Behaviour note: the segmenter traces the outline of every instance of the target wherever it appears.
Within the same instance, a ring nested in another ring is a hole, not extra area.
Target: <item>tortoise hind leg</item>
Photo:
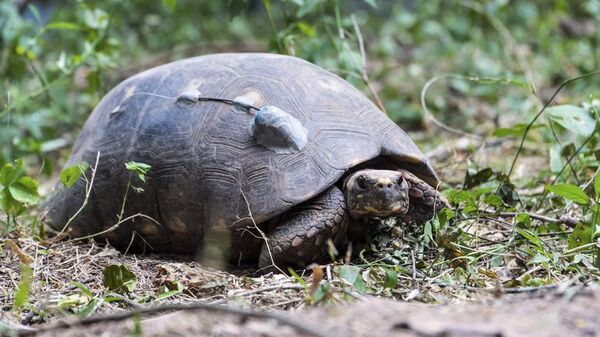
[[[407,213],[399,218],[405,223],[413,223],[422,224],[432,219],[438,210],[449,207],[447,200],[434,188],[408,171],[404,170],[399,170],[399,172],[406,181],[410,187],[409,190],[409,209]]]
[[[267,236],[267,242],[263,243],[259,259],[259,269],[268,270],[274,263],[278,268],[295,267],[303,267],[313,262],[321,261],[327,257],[328,249],[327,242],[330,238],[335,245],[343,244],[346,238],[346,231],[349,219],[343,194],[340,189],[334,186],[307,202],[297,206],[283,216],[275,228]]]

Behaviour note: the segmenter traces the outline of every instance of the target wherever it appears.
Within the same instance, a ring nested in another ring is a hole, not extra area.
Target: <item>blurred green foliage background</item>
[[[475,133],[487,133],[503,124],[503,117],[510,116],[527,121],[540,102],[531,92],[534,87],[541,100],[548,95],[544,89],[555,86],[567,77],[599,68],[600,19],[600,0],[511,1],[507,0],[464,1],[316,0],[140,1],[107,0],[103,1],[22,1],[3,0],[0,4],[0,165],[21,157],[37,163],[47,175],[53,172],[56,161],[64,158],[80,126],[103,95],[121,80],[143,69],[178,59],[208,53],[232,51],[267,51],[295,55],[313,62],[346,78],[372,98],[376,92],[391,118],[407,129],[423,128],[423,117],[419,99],[422,87],[432,77],[449,73],[496,78],[521,86],[486,86],[459,79],[447,80],[428,95],[430,108],[444,121]],[[587,81],[577,93],[585,99],[599,87]],[[364,42],[364,54],[360,54],[360,37]],[[372,89],[367,88],[364,73],[368,77]],[[481,124],[491,124],[491,128],[483,129]]]

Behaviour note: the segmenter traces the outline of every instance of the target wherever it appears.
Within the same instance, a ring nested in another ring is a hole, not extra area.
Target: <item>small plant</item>
[[[25,169],[23,160],[19,159],[13,163],[4,164],[0,170],[0,208],[7,216],[6,222],[0,222],[9,229],[17,225],[16,220],[17,216],[23,214],[29,206],[36,205],[40,199],[38,192],[39,182],[25,174]]]

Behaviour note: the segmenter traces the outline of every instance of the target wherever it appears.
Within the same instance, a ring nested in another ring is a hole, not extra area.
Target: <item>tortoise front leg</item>
[[[405,223],[412,223],[422,224],[432,219],[438,210],[449,207],[448,201],[434,188],[408,171],[404,170],[397,170],[409,185],[409,208],[406,214],[399,217]]]
[[[328,249],[327,242],[330,238],[335,245],[343,244],[346,238],[346,232],[349,219],[343,194],[340,189],[334,186],[307,202],[297,206],[283,216],[276,227],[267,236],[267,241],[263,244],[259,260],[259,269],[271,267],[273,263],[279,268],[294,267],[304,267],[313,262],[319,262],[327,257]]]

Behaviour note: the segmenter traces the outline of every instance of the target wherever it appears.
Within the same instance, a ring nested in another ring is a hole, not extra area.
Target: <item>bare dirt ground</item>
[[[141,320],[111,316],[105,319],[65,328],[53,328],[36,333],[24,334],[30,336],[123,336],[127,335],[148,336],[272,336],[277,337],[302,336],[448,336],[597,336],[600,332],[600,323],[597,318],[600,313],[600,292],[588,290],[573,296],[548,294],[535,297],[520,295],[506,296],[496,300],[465,304],[456,303],[441,305],[415,304],[369,297],[348,304],[309,308],[291,312],[277,312],[253,315],[245,311],[225,312],[213,309],[187,310]]]
[[[324,304],[312,305],[308,295],[310,285],[302,285],[293,278],[282,275],[257,276],[241,271],[237,275],[204,267],[187,256],[123,255],[111,248],[93,244],[59,243],[50,249],[33,240],[14,238],[0,253],[0,303],[3,309],[0,318],[7,329],[0,331],[0,335],[46,336],[357,336],[600,336],[600,291],[597,286],[540,288],[536,291],[510,295],[490,292],[474,292],[464,296],[444,297],[444,289],[437,290],[440,299],[447,299],[447,303],[439,305],[380,298],[347,290],[342,280],[323,278],[336,289]],[[137,279],[135,290],[125,295],[108,292],[103,285],[102,274],[104,266],[121,263],[134,273]],[[20,315],[15,314],[13,308],[23,262],[29,262],[33,272],[29,298],[30,306]],[[83,320],[74,315],[95,304],[95,313]],[[73,282],[84,284],[88,294]]]

